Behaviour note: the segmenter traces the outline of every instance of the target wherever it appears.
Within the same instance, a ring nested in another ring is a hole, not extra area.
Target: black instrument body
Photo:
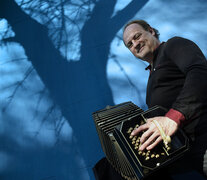
[[[172,141],[170,145],[170,150],[165,148],[164,144],[162,142],[151,151],[138,151],[139,143],[139,139],[142,133],[135,137],[130,136],[133,129],[137,127],[146,122],[146,119],[153,117],[165,115],[166,111],[163,107],[156,106],[145,111],[140,108],[131,102],[126,102],[100,110],[93,113],[93,117],[103,150],[105,154],[107,159],[117,172],[121,174],[125,179],[134,180],[140,180],[150,175],[163,167],[170,164],[176,160],[184,154],[189,148],[189,140],[185,133],[180,129],[171,137]]]

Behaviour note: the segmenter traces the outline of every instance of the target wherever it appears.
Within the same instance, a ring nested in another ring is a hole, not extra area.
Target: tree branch
[[[125,23],[135,16],[135,14],[149,1],[147,0],[133,0],[122,10],[117,12],[117,14],[111,19],[109,27],[113,27],[110,29],[114,30],[114,34],[116,34],[119,30],[119,29],[123,27]],[[136,7],[138,8],[135,8]]]

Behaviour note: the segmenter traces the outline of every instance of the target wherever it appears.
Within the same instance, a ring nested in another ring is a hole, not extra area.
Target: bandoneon
[[[131,102],[126,102],[113,106],[107,106],[105,109],[99,110],[93,113],[93,117],[100,140],[102,148],[105,154],[108,161],[119,174],[124,178],[130,180],[140,180],[150,175],[163,167],[170,164],[176,160],[184,154],[189,148],[189,139],[185,134],[180,128],[171,138],[171,142],[167,148],[162,142],[150,151],[145,150],[141,151],[139,150],[141,133],[136,136],[131,136],[131,132],[136,128],[145,123],[147,119],[152,117],[165,115],[166,111],[163,107],[156,106],[145,111],[140,108]]]

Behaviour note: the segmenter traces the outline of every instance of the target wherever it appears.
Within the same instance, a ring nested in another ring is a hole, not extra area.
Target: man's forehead
[[[128,29],[135,29],[133,28],[137,29],[141,29],[139,28],[143,29],[143,28],[140,24],[136,23],[131,23],[133,24],[128,25],[125,30]]]

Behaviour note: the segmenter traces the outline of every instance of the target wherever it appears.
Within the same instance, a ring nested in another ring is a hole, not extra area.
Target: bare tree
[[[8,22],[15,34],[14,38],[5,39],[5,41],[12,41],[20,43],[23,47],[28,58],[31,63],[49,92],[54,104],[50,110],[57,106],[60,108],[62,114],[72,127],[87,166],[92,167],[99,157],[101,153],[97,149],[99,142],[91,115],[93,111],[103,108],[108,104],[113,105],[113,98],[107,80],[106,69],[107,61],[109,54],[110,44],[117,33],[128,20],[132,18],[148,0],[137,1],[133,0],[123,9],[112,16],[117,0],[107,0],[86,0],[80,1],[56,0],[21,0],[18,4],[12,0],[0,0],[0,18],[5,18]],[[80,46],[79,55],[73,58],[72,49]],[[33,70],[29,68],[28,73]],[[35,19],[37,16],[42,17]]]

